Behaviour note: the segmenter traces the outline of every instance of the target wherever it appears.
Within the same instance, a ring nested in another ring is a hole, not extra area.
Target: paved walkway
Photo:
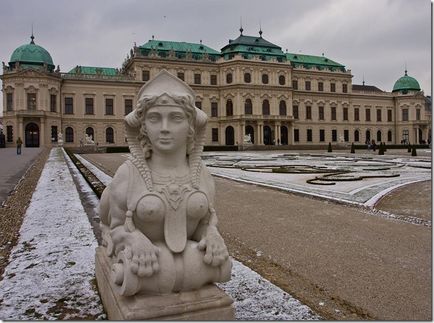
[[[233,255],[248,261],[248,265],[285,289],[314,309],[333,319],[358,319],[367,318],[385,320],[432,320],[431,266],[432,262],[431,228],[390,219],[372,216],[361,209],[282,192],[253,185],[216,178],[216,207],[219,217],[219,226]],[[112,174],[125,159],[126,155],[86,155]],[[253,251],[254,256],[249,259],[242,255]],[[353,317],[347,313],[357,313]]]
[[[43,148],[22,148],[22,155],[16,155],[16,148],[1,148],[0,151],[0,204],[4,202],[9,194],[14,188],[24,174],[41,152],[42,152]]]

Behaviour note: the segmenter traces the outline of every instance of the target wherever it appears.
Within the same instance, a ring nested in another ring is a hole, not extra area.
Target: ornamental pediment
[[[16,76],[25,77],[45,77],[48,75],[45,73],[37,70],[31,69],[21,69],[23,70],[19,70],[16,74]]]

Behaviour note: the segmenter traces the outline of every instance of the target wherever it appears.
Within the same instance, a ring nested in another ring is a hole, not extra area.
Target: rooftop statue
[[[129,159],[119,167],[111,183],[105,190],[101,198],[100,209],[101,224],[106,255],[110,258],[112,266],[112,280],[118,294],[126,296],[141,294],[163,294],[175,292],[195,290],[213,282],[224,282],[229,280],[232,266],[226,246],[217,228],[217,218],[214,206],[214,182],[201,159],[205,136],[207,114],[194,106],[195,94],[188,85],[163,69],[153,80],[148,82],[139,90],[137,108],[125,117],[126,133],[131,155]]]

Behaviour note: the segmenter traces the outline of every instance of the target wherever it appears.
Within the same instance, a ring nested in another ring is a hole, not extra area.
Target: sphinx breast
[[[189,218],[199,219],[203,217],[207,214],[209,206],[208,198],[207,197],[205,193],[200,191],[196,191],[191,194],[190,195],[187,202],[187,214]]]
[[[161,197],[155,194],[148,194],[143,196],[138,203],[136,210],[136,215],[139,220],[145,222],[154,222],[163,220],[165,215],[165,204]]]

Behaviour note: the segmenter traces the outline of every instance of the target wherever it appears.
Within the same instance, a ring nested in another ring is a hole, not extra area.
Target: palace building
[[[206,112],[209,117],[206,145],[246,145],[245,135],[249,134],[253,145],[317,145],[342,142],[363,144],[373,140],[390,144],[427,142],[431,140],[431,98],[425,96],[416,79],[406,73],[394,83],[391,93],[373,86],[353,84],[351,70],[327,57],[284,52],[282,48],[264,39],[260,30],[259,36],[245,36],[241,27],[239,37],[230,41],[219,51],[202,44],[152,39],[140,46],[134,46],[120,68],[84,66],[79,65],[67,72],[62,72],[55,65],[49,52],[35,43],[33,35],[30,43],[20,46],[12,53],[8,64],[3,63],[2,85],[3,97],[3,126],[7,146],[13,146],[17,138],[21,137],[27,147],[51,145],[57,141],[58,133],[62,133],[65,147],[76,147],[82,143],[86,133],[100,146],[126,146],[123,117],[135,108],[138,89],[164,68],[190,85],[196,93],[196,106]]]

